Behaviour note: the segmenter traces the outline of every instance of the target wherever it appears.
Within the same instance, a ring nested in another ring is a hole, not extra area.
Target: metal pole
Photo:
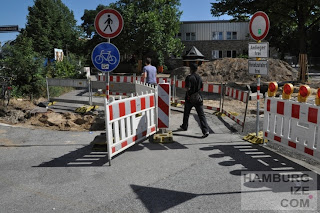
[[[47,92],[48,101],[50,101],[49,87],[48,81],[48,77],[46,77],[46,80]]]
[[[260,109],[260,77],[262,76],[258,75],[257,76],[257,106],[256,121],[256,136],[258,136],[259,130],[259,117],[260,111],[259,113]]]
[[[90,78],[88,79],[89,89],[88,87],[89,91],[89,104],[91,107],[92,103],[92,92],[91,83],[91,79]]]

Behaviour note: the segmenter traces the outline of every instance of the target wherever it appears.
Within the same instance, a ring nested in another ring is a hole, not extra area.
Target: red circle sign
[[[250,20],[249,25],[249,31],[252,38],[257,41],[264,39],[268,33],[270,27],[270,23],[269,18],[266,13],[262,12],[263,11],[259,11],[255,13]]]
[[[101,11],[100,11],[95,18],[94,25],[97,33],[101,36],[105,38],[113,38],[119,35],[123,28],[123,19],[120,13],[117,11],[113,9],[105,9]]]

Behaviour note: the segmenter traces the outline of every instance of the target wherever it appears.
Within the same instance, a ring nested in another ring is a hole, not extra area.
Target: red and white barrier
[[[170,84],[168,83],[161,83],[159,84],[158,85],[158,128],[169,128],[169,124],[170,108],[170,95],[171,97],[170,88]]]
[[[284,100],[279,98],[267,97],[265,101],[264,118],[264,126],[263,124],[264,137],[272,143],[278,144],[296,151],[318,160],[320,160],[320,133],[319,129],[320,125],[320,107],[306,103],[301,103],[289,100]]]
[[[108,150],[108,157],[110,165],[112,157],[125,150],[135,144],[145,139],[150,135],[156,133],[156,108],[155,103],[156,97],[154,93],[140,96],[133,97],[111,102],[108,104],[105,100],[105,115],[106,131],[106,135]]]
[[[230,87],[226,86],[226,90],[225,95],[233,98],[234,99],[241,101],[245,103],[247,102],[249,97],[249,93],[248,91],[244,91],[240,90]]]

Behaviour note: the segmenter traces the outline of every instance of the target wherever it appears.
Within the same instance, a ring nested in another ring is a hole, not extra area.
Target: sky
[[[0,0],[1,5],[0,10],[0,25],[19,25],[20,28],[24,28],[26,24],[27,20],[28,10],[28,6],[34,6],[34,0]],[[181,4],[180,9],[183,13],[181,17],[181,21],[193,21],[206,20],[229,19],[231,17],[225,16],[218,18],[212,16],[210,12],[211,6],[210,2],[216,2],[213,0],[180,0]],[[92,10],[96,9],[99,4],[107,5],[116,1],[117,0],[61,0],[69,9],[73,11],[76,20],[78,25],[82,24],[81,18],[83,15],[85,9]],[[6,41],[15,39],[18,33],[11,32],[9,33],[0,33],[0,41],[3,45]]]

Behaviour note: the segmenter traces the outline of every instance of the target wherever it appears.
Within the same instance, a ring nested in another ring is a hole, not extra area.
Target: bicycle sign
[[[91,58],[92,60],[93,65],[99,70],[103,72],[110,72],[117,68],[118,65],[120,61],[120,53],[116,46],[110,43],[104,42],[99,44],[93,49]]]

